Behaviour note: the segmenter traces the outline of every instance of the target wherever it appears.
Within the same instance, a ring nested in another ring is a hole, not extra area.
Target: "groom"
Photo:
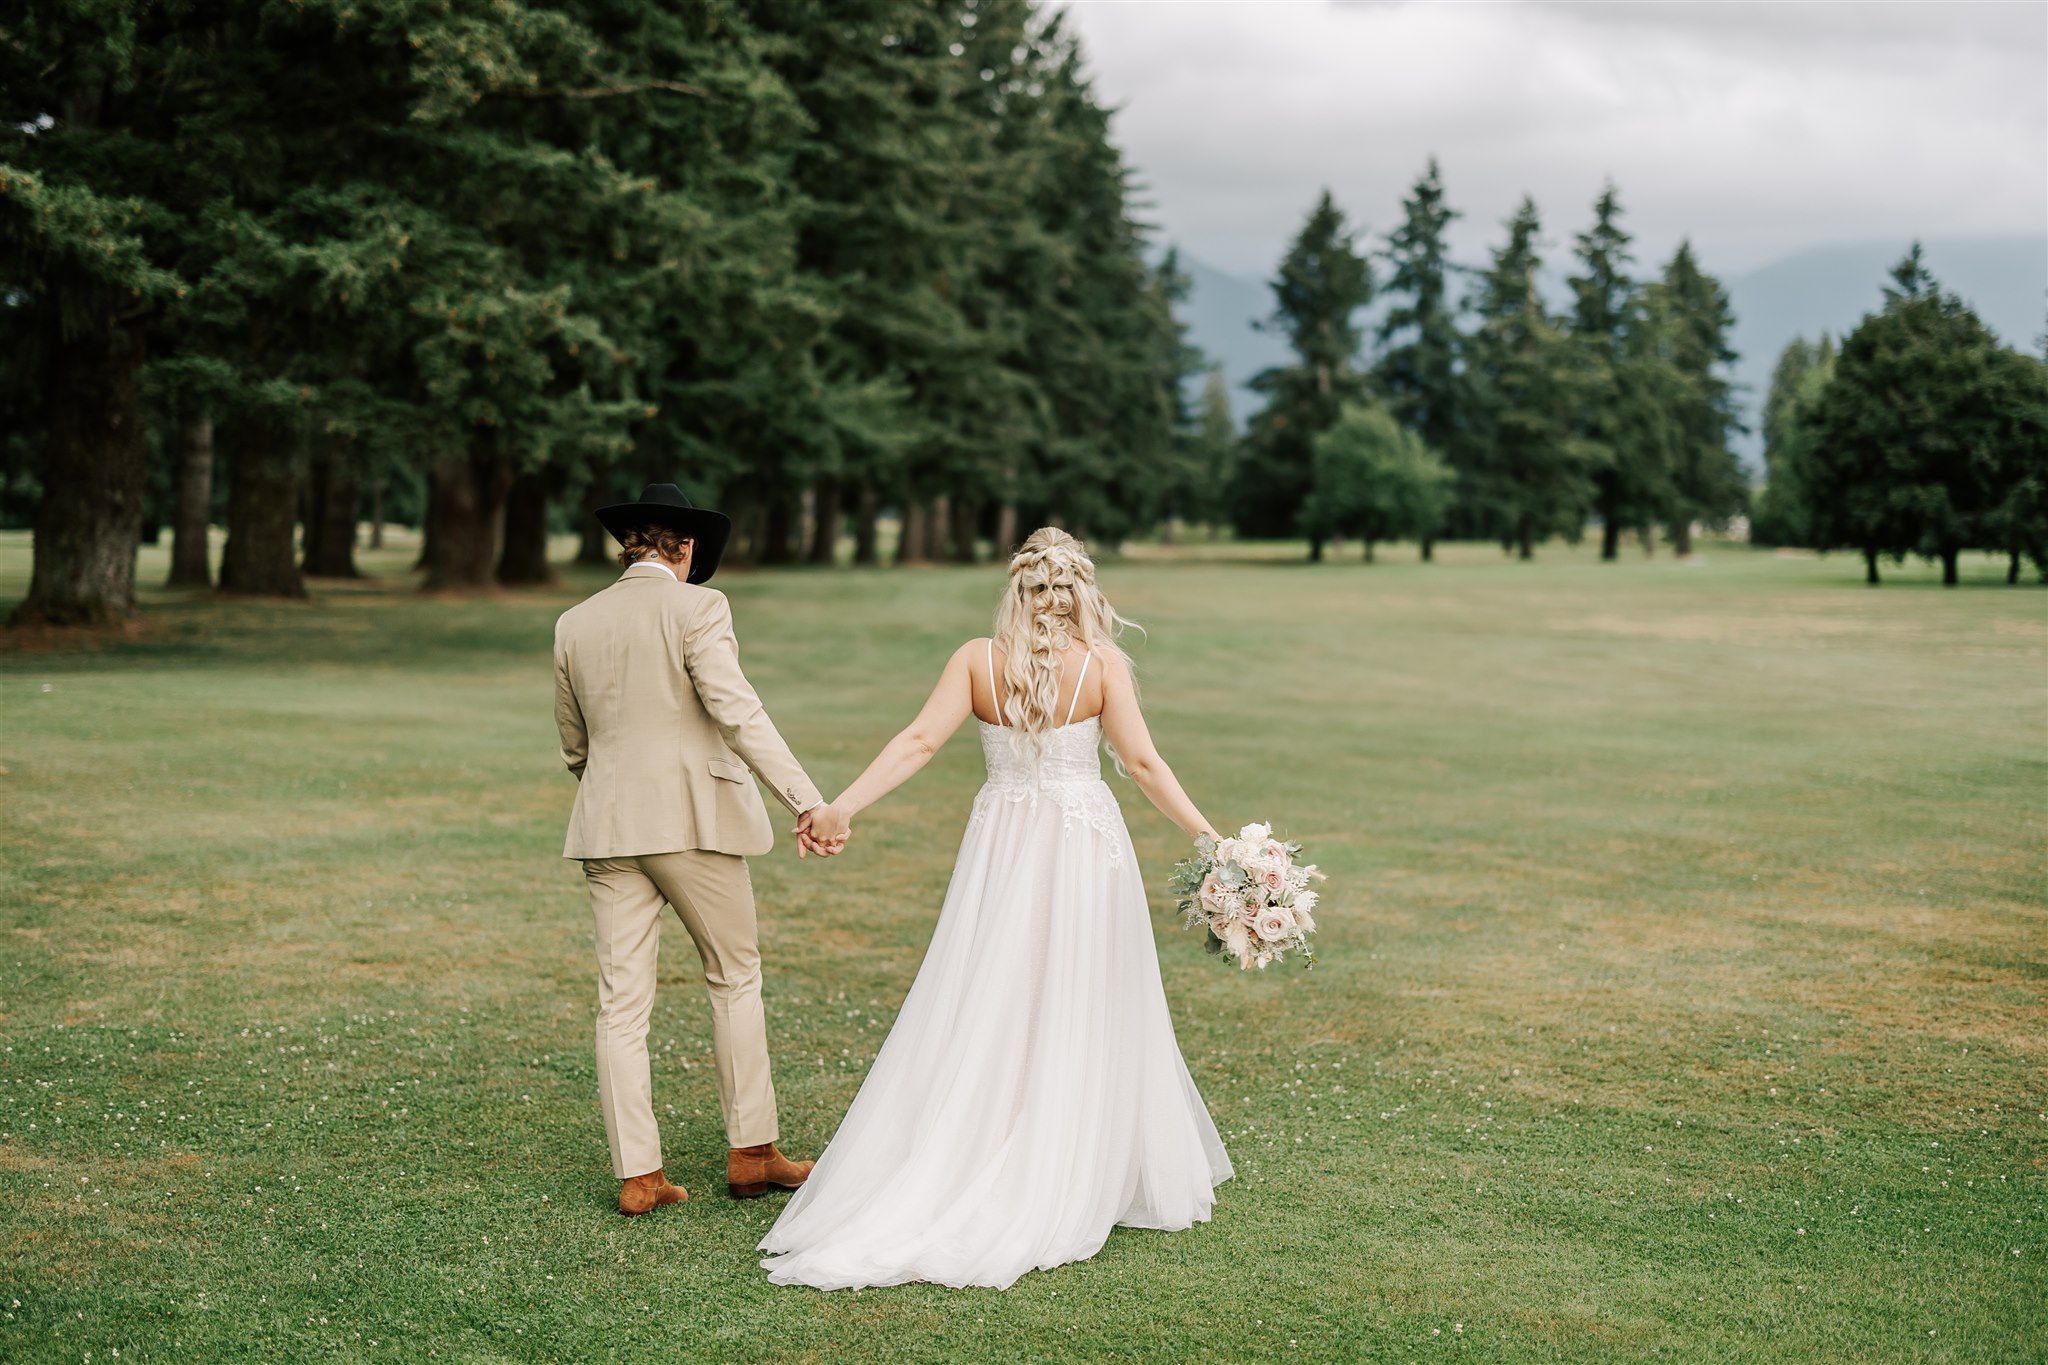
[[[789,1160],[776,1149],[777,1117],[766,1040],[755,910],[746,857],[768,853],[774,837],[755,774],[798,819],[799,849],[829,855],[844,843],[845,825],[790,752],[740,669],[730,610],[723,593],[701,586],[714,574],[732,528],[727,516],[693,506],[673,484],[655,484],[636,502],[602,508],[595,515],[623,548],[621,580],[560,616],[555,634],[555,709],[563,759],[579,783],[563,855],[582,860],[593,911],[599,984],[596,1053],[599,1093],[622,1213],[632,1217],[688,1197],[664,1177],[646,1046],[664,905],[673,906],[700,953],[712,1009],[715,1061],[729,1146],[728,1189],[736,1199],[802,1186],[813,1163]]]

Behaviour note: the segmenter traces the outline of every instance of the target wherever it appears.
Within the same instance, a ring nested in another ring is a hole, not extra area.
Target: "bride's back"
[[[1090,650],[1077,642],[1058,654],[1058,684],[1051,713],[1067,725],[1100,716],[1105,698],[1101,659],[1092,657]],[[992,639],[982,638],[972,642],[983,654],[988,666],[975,671],[972,681],[972,709],[976,718],[985,724],[1000,726],[1009,725],[1003,705],[1013,694],[1002,684],[1009,655]]]

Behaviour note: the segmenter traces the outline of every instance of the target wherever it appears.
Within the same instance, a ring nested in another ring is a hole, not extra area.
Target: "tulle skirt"
[[[1090,790],[1024,791],[985,787],[977,800],[931,945],[891,1032],[834,1138],[760,1246],[771,1282],[831,1289],[921,1281],[1006,1288],[1028,1271],[1092,1257],[1115,1225],[1173,1230],[1209,1219],[1215,1186],[1232,1175],[1232,1167],[1178,1049],[1164,996],[1141,874],[1113,795],[1098,779]]]

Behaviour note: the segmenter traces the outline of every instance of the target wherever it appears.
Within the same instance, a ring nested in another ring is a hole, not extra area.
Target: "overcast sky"
[[[1604,177],[1617,181],[1643,268],[1690,235],[1710,271],[1735,275],[1809,245],[1849,240],[2048,232],[2048,3],[1542,3],[1537,0],[1334,4],[1324,0],[1082,0],[1069,6],[1102,97],[1118,107],[1116,136],[1142,180],[1164,239],[1231,273],[1265,277],[1321,186],[1329,186],[1354,221],[1383,232],[1430,153],[1439,156],[1451,204],[1467,215],[1453,230],[1456,255],[1478,261],[1525,190],[1534,195],[1557,251],[1583,226]]]

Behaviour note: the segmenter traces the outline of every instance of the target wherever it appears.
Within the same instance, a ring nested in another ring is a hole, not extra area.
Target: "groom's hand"
[[[847,818],[834,806],[828,803],[817,806],[800,816],[795,831],[798,842],[798,856],[802,858],[809,854],[825,857],[833,856],[842,850],[850,832]]]

